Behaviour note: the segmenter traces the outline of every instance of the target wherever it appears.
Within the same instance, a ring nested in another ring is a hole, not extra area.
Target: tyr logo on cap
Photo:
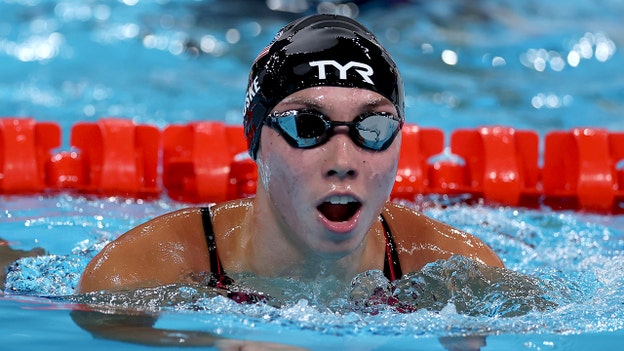
[[[358,72],[364,81],[370,84],[374,85],[373,81],[370,78],[374,72],[371,66],[363,63],[352,61],[349,62],[344,66],[334,60],[321,60],[317,61],[308,62],[311,67],[318,67],[319,73],[319,79],[327,79],[326,70],[326,66],[332,66],[337,69],[339,75],[339,79],[343,80],[347,80],[347,71],[352,68],[355,68],[356,72]]]

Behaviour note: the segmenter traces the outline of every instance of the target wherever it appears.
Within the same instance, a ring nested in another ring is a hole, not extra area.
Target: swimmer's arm
[[[105,290],[109,291],[159,286],[181,282],[181,277],[190,273],[205,271],[209,269],[209,263],[205,239],[202,228],[200,209],[192,208],[172,212],[153,219],[132,229],[114,241],[110,243],[89,262],[82,275],[77,289],[77,293]]]

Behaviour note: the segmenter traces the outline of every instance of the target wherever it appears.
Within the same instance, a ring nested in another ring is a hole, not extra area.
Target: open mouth
[[[330,221],[335,222],[345,222],[353,217],[361,206],[360,202],[350,196],[332,196],[326,201],[317,206],[319,212]]]

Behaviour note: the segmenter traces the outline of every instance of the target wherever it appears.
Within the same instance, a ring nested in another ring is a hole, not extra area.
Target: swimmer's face
[[[388,199],[395,179],[400,148],[400,133],[385,151],[371,151],[356,145],[351,139],[346,126],[334,127],[335,134],[324,144],[305,149],[291,147],[276,130],[265,126],[261,131],[258,165],[260,179],[257,196],[266,198],[279,226],[292,236],[291,241],[303,251],[311,251],[321,256],[332,257],[342,257],[354,251],[361,245],[373,223],[377,220],[383,206]],[[372,112],[382,112],[397,115],[395,107],[388,99],[372,91],[355,88],[329,87],[315,87],[302,90],[285,97],[272,111],[281,112],[292,110],[312,110],[322,114],[332,121],[350,122],[360,115]]]

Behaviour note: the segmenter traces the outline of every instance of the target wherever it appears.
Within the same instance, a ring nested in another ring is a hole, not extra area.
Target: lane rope
[[[247,155],[247,147],[242,126],[209,121],[170,125],[161,130],[155,126],[138,124],[123,118],[102,118],[95,122],[78,122],[71,127],[69,151],[61,149],[62,131],[58,123],[40,121],[30,118],[2,117],[0,121],[0,194],[30,194],[64,192],[138,198],[156,198],[167,196],[175,201],[192,203],[225,201],[254,195],[257,178],[255,163]],[[520,130],[503,126],[486,126],[473,129],[458,129],[451,133],[447,144],[443,130],[406,125],[402,132],[402,144],[396,181],[391,195],[393,199],[414,200],[415,196],[432,194],[451,195],[467,194],[475,198],[502,205],[535,207],[547,205],[555,209],[573,209],[601,212],[624,213],[624,132],[613,132],[598,128],[576,128],[566,131],[551,131],[542,140],[534,130]]]

